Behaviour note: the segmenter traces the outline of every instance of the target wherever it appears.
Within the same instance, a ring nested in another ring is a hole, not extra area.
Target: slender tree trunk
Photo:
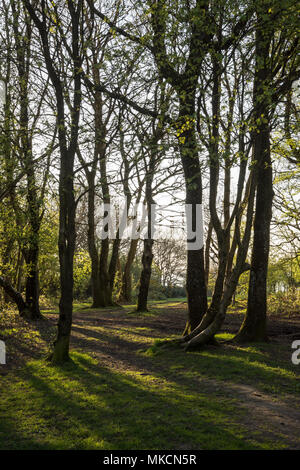
[[[16,275],[16,290],[20,292],[21,291],[22,279],[23,271],[24,257],[20,249],[20,258],[18,262],[17,270]]]
[[[92,298],[92,308],[96,307],[97,301],[97,291],[99,283],[99,262],[97,249],[96,245],[95,234],[95,173],[96,171],[94,165],[91,171],[86,170],[86,173],[88,184],[88,244],[89,253],[91,260],[91,276]],[[96,161],[96,155],[95,158]]]
[[[135,256],[138,244],[139,239],[132,239],[131,242],[126,261],[122,278],[122,283],[120,296],[118,301],[132,302],[132,279],[131,272],[132,266]]]
[[[36,319],[41,317],[40,309],[39,304],[39,286],[38,263],[38,258],[39,250],[38,245],[31,248],[31,250],[27,252],[26,257],[27,272],[25,284],[25,292],[26,304],[27,304],[31,319]]]
[[[69,344],[71,331],[72,321],[73,293],[73,262],[75,247],[75,201],[73,183],[73,173],[74,155],[67,151],[61,155],[61,166],[59,191],[60,199],[59,242],[58,240],[60,267],[60,275],[61,295],[59,305],[59,316],[57,337],[54,344],[54,350],[51,360],[53,364],[65,362],[69,359]]]
[[[59,219],[59,234],[58,241],[60,268],[60,285],[61,295],[59,305],[59,312],[58,329],[53,352],[50,358],[53,364],[63,363],[69,360],[69,343],[71,334],[73,299],[73,262],[76,236],[75,227],[75,208],[76,210],[74,191],[74,161],[78,143],[79,121],[82,97],[81,90],[81,73],[82,61],[79,43],[81,31],[80,26],[80,20],[82,12],[82,0],[78,1],[76,6],[71,2],[67,2],[67,6],[70,16],[71,51],[70,58],[72,66],[72,88],[73,93],[72,110],[70,114],[71,122],[68,130],[66,125],[64,84],[61,80],[61,76],[54,64],[50,48],[48,32],[49,22],[45,9],[42,13],[42,21],[37,15],[33,6],[29,1],[25,0],[26,7],[40,34],[45,61],[48,73],[54,88],[56,97],[57,126],[60,151],[60,166],[59,189],[60,210]]]
[[[3,254],[2,261],[2,276],[3,274],[8,282],[10,282],[11,281],[9,276],[7,272],[7,268],[9,265],[11,257],[11,253],[13,248],[14,243],[14,239],[11,237],[9,238],[8,239],[7,244]],[[7,292],[5,290],[4,292],[4,303],[8,303],[11,299]],[[4,239],[6,234],[8,234],[7,230],[6,221],[4,221],[3,223]]]
[[[106,130],[103,121],[103,107],[102,94],[96,91],[95,96],[94,110],[95,116],[95,152],[99,157],[101,180],[101,186],[103,201],[106,204],[110,205],[110,197],[109,186],[107,178],[106,161],[106,147],[105,138]],[[112,305],[108,260],[109,253],[108,224],[102,229],[108,237],[101,240],[101,246],[98,264],[98,274],[97,278],[98,282],[95,292],[93,302],[93,306],[98,308],[110,306]],[[96,83],[100,82],[99,68],[95,65],[93,69],[94,79]],[[107,217],[108,213],[106,210],[103,217]]]
[[[118,267],[119,256],[120,240],[121,242],[120,237],[119,230],[117,230],[116,238],[115,239],[113,243],[112,252],[108,270],[109,274],[109,292],[108,294],[109,298],[109,302],[112,306],[114,304],[113,299],[113,290],[115,282],[116,275]]]
[[[140,278],[139,294],[138,295],[137,311],[140,312],[147,311],[147,305],[149,288],[150,284],[152,267],[153,255],[153,242],[152,226],[154,214],[153,215],[152,205],[155,203],[153,199],[152,192],[152,184],[154,176],[155,162],[155,149],[154,152],[152,150],[151,153],[149,167],[147,171],[146,182],[146,199],[148,215],[148,220],[147,235],[144,241],[144,248],[142,258],[142,264],[143,266]]]
[[[194,94],[192,91],[185,100],[181,100],[178,125],[180,154],[185,177],[186,189],[186,204],[191,206],[193,215],[192,219],[192,229],[195,233],[196,227],[196,206],[202,204],[202,186],[201,171],[196,140],[194,122],[194,110],[195,106],[194,99]],[[184,333],[194,330],[200,322],[207,309],[207,300],[206,279],[204,267],[204,245],[201,249],[187,250],[187,270],[186,285],[188,308],[188,321]]]
[[[153,245],[153,241],[150,237],[149,239],[145,238],[144,243],[144,248],[142,258],[142,262],[143,268],[141,274],[140,280],[140,284],[138,298],[137,311],[140,312],[146,311],[148,310],[147,306],[149,287],[150,286],[151,274],[152,269],[151,269],[153,257],[153,253],[152,249]]]
[[[23,248],[24,256],[27,265],[25,287],[26,302],[28,315],[31,319],[35,319],[41,316],[39,305],[39,290],[38,267],[39,245],[40,214],[36,181],[33,167],[32,140],[29,129],[29,111],[28,84],[31,56],[31,20],[26,11],[22,12],[14,2],[11,2],[13,17],[13,27],[16,46],[18,75],[20,95],[20,155],[23,162],[27,180],[27,204],[29,231]],[[19,29],[19,15],[24,12],[26,41]]]
[[[30,228],[30,232],[28,242],[25,246],[23,251],[27,269],[26,274],[25,286],[26,302],[31,313],[31,318],[35,319],[41,316],[39,304],[39,275],[38,271],[39,251],[40,212],[36,184],[32,162],[32,154],[30,149],[26,163],[27,171],[27,200]]]
[[[212,237],[212,231],[213,229],[211,221],[209,223],[207,236],[205,248],[205,282],[207,287],[208,285],[209,280],[210,260],[210,249]]]
[[[110,288],[110,281],[108,269],[109,242],[108,238],[101,241],[101,248],[99,260],[98,280],[98,284],[95,295],[94,303],[94,307],[101,308],[111,306],[112,304]]]

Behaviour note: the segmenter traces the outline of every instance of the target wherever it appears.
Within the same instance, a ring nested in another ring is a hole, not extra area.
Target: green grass
[[[269,344],[264,343],[240,347],[236,346],[214,347],[210,347],[197,352],[184,352],[178,351],[177,347],[171,348],[167,350],[159,347],[162,340],[155,340],[152,347],[149,347],[143,354],[149,357],[158,355],[160,360],[168,363],[175,367],[184,371],[183,376],[187,378],[195,377],[197,379],[211,379],[218,382],[221,386],[223,382],[244,385],[254,386],[260,391],[273,394],[274,397],[284,397],[288,394],[296,396],[300,393],[299,367],[293,365],[291,361],[287,361],[286,355],[290,352],[285,345]],[[217,335],[217,339],[230,339],[233,335],[224,333]]]
[[[173,304],[185,302],[187,301],[187,298],[185,297],[178,297],[176,298],[169,298],[161,300],[150,300],[149,303],[152,304],[152,303],[159,304],[164,304],[175,303]]]
[[[40,361],[31,362],[11,380],[5,377],[1,397],[1,420],[0,449],[171,449],[181,448],[228,449],[246,449],[257,448],[258,444],[247,439],[246,435],[232,418],[236,414],[234,399],[206,393],[199,388],[188,388],[174,380],[151,374],[145,376],[138,373],[116,373],[111,370],[100,368],[92,357],[75,351],[72,355],[73,362],[61,368],[54,368]],[[265,442],[260,448],[269,447]],[[173,364],[172,370],[178,372]]]
[[[273,393],[294,393],[300,391],[296,376],[292,371],[268,363],[266,353],[263,349],[250,347],[236,351],[219,351],[215,350],[189,353],[169,351],[163,355],[163,363],[160,357],[150,358],[156,370],[145,374],[130,371],[120,372],[100,367],[92,356],[78,352],[71,353],[73,361],[63,367],[53,367],[42,361],[32,361],[14,375],[1,378],[0,407],[0,449],[175,449],[179,448],[194,449],[260,449],[285,448],[279,437],[275,442],[261,436],[250,435],[239,422],[242,412],[238,407],[238,398],[230,393],[220,392],[223,382],[245,383],[256,384],[259,389]],[[208,390],[202,382],[204,378],[214,379],[216,385]],[[162,367],[157,367],[160,360]]]
[[[159,312],[153,308],[154,306],[159,309],[166,307],[175,306],[180,303],[188,301],[185,296],[180,298],[170,298],[162,300],[149,300],[149,313],[155,314]],[[82,310],[91,310],[90,305],[91,307],[92,300],[88,301],[90,302],[84,301],[80,302],[78,301],[73,303],[73,311],[76,312]],[[41,309],[41,312],[47,314],[56,314],[60,313],[58,307],[53,308]],[[136,309],[136,303],[132,304],[123,305],[123,308],[127,310],[129,314],[130,313],[135,313]],[[106,308],[109,310],[120,309],[120,305],[112,306]]]
[[[162,300],[150,300],[148,303],[148,311],[146,312],[141,312],[138,314],[147,315],[154,315],[161,314],[163,308],[174,307],[179,304],[186,302],[186,297],[181,297],[183,298],[170,298]],[[136,314],[136,309],[137,305],[135,304],[127,304],[122,306],[126,309],[127,313],[132,314]]]
[[[300,393],[299,367],[291,365],[288,345],[262,344],[241,347],[230,345],[219,347],[209,347],[200,351],[185,352],[179,349],[162,349],[158,347],[159,340],[153,339],[151,327],[143,325],[143,319],[139,325],[115,329],[109,326],[81,327],[76,328],[86,340],[86,351],[72,351],[72,361],[62,367],[54,367],[42,360],[31,361],[22,368],[0,377],[0,449],[103,449],[107,450],[126,449],[279,449],[289,447],[288,438],[275,430],[272,435],[260,429],[249,430],[246,419],[247,409],[240,404],[240,397],[235,386],[250,386],[270,396],[270,400],[284,399],[292,402]],[[143,366],[136,366],[118,370],[116,366],[102,367],[94,351],[95,344],[113,336],[121,339],[123,348],[138,341],[145,346],[133,353]],[[220,334],[218,340],[231,339],[229,334]]]
[[[91,308],[92,300],[88,301],[90,302],[85,301],[79,302],[74,302],[73,305],[73,312],[96,310],[93,308]],[[58,315],[59,313],[59,308],[57,307],[55,308],[47,308],[41,309],[41,313],[49,315],[53,314]],[[115,305],[104,308],[100,309],[102,310],[119,310],[124,307],[118,305]]]

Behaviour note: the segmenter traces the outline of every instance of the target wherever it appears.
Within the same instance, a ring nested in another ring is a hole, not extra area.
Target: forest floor
[[[14,311],[0,316],[0,339],[5,340],[7,351],[7,365],[0,365],[0,449],[118,449],[179,450],[212,449],[300,449],[300,367],[292,364],[292,340],[300,334],[300,314],[271,316],[268,322],[269,343],[239,346],[223,343],[219,346],[210,346],[200,351],[185,352],[177,349],[162,350],[157,347],[158,340],[180,335],[186,321],[186,303],[174,300],[165,302],[152,302],[150,313],[138,314],[133,312],[133,305],[100,310],[87,308],[87,304],[75,304],[72,334],[72,361],[63,367],[52,367],[44,359],[56,332],[57,311],[44,311],[44,319],[34,323],[29,323],[19,318]],[[238,303],[228,314],[223,330],[218,336],[220,340],[229,339],[238,329],[243,317],[243,306]]]

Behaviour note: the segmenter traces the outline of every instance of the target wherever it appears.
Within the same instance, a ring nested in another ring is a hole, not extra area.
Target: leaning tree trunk
[[[230,249],[230,229],[239,206],[243,188],[245,176],[245,166],[241,164],[236,202],[231,217],[230,214],[230,167],[228,161],[225,170],[224,197],[224,229],[222,226],[217,210],[217,192],[220,168],[219,135],[220,103],[220,66],[219,59],[212,56],[213,68],[212,113],[212,138],[210,143],[209,156],[210,178],[209,203],[211,222],[212,227],[217,237],[218,247],[218,269],[211,303],[208,309],[203,316],[199,324],[192,333],[190,338],[185,338],[185,342],[191,339],[193,343],[199,345],[214,341],[214,335],[220,327],[225,317],[227,306],[227,299],[232,296],[231,292],[225,284],[227,262]],[[231,282],[231,286],[235,286],[245,261],[245,249],[237,264],[235,278],[235,282]],[[230,139],[227,142],[227,155],[229,152]],[[197,339],[192,340],[196,335]]]
[[[27,309],[26,303],[23,298],[20,292],[19,292],[11,285],[9,281],[5,280],[1,275],[0,278],[0,287],[2,287],[7,296],[16,303],[18,309],[21,316],[23,316],[27,317],[28,310]]]
[[[218,247],[218,269],[211,303],[201,322],[204,331],[214,320],[218,312],[223,293],[228,250],[230,242],[230,233],[227,224],[229,220],[229,207],[226,207],[224,215],[224,230],[222,227],[216,208],[220,166],[219,139],[220,103],[220,64],[218,59],[212,54],[213,72],[212,107],[212,138],[209,147],[209,166],[210,174],[209,197],[209,204],[211,223],[217,237]],[[224,185],[227,191],[224,200],[224,205],[227,206],[226,201],[229,197],[227,185],[228,185],[228,174]]]
[[[210,264],[210,250],[212,239],[212,235],[213,227],[211,221],[210,221],[208,226],[208,230],[207,235],[205,247],[205,257],[204,255],[205,263],[205,282],[208,289],[209,278]]]
[[[251,232],[256,182],[255,178],[251,178],[250,190],[249,191],[246,224],[243,239],[238,243],[238,248],[235,265],[225,285],[224,292],[218,304],[217,310],[210,320],[212,321],[208,322],[206,318],[211,316],[209,310],[197,327],[197,328],[180,340],[176,340],[176,342],[181,344],[185,349],[196,348],[200,347],[210,342],[214,336],[220,329],[224,321],[227,309],[235,292],[241,274],[251,267],[245,262],[249,245]]]

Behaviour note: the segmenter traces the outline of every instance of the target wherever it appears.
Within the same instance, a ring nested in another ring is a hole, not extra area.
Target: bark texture
[[[272,167],[270,147],[270,125],[269,121],[271,101],[270,66],[269,51],[273,33],[273,26],[264,24],[258,16],[258,23],[256,33],[256,68],[253,93],[254,109],[254,115],[256,126],[253,136],[254,142],[254,156],[257,185],[253,244],[246,316],[239,332],[235,338],[235,342],[262,341],[267,341],[266,323],[267,313],[267,282],[270,236],[270,226],[272,215],[273,190],[272,185]]]

